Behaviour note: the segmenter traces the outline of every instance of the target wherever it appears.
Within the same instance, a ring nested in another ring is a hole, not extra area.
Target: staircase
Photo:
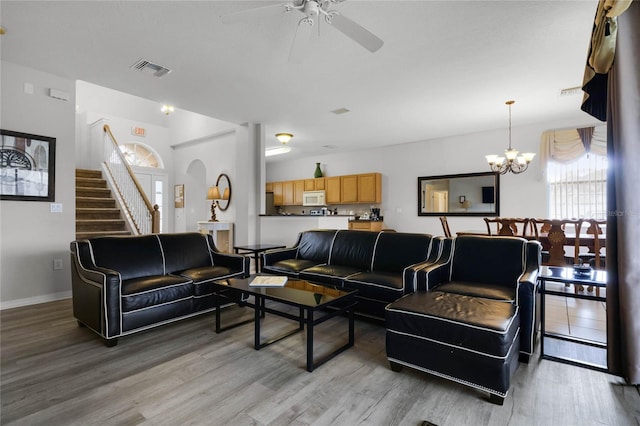
[[[99,236],[130,235],[131,233],[128,229],[120,211],[100,171],[92,170],[76,169],[76,239],[85,239]]]

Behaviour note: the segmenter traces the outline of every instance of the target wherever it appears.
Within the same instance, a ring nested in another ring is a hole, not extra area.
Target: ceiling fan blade
[[[332,13],[327,21],[330,24],[350,38],[371,52],[375,52],[382,47],[385,42],[360,25],[343,15],[336,13]]]
[[[221,21],[225,24],[230,24],[234,23],[280,15],[293,10],[294,6],[292,3],[282,3],[284,4],[270,5],[236,12],[220,16]]]
[[[307,18],[303,18],[298,25],[290,51],[289,58],[289,62],[294,63],[300,63],[309,50],[311,38],[313,31],[314,21]]]

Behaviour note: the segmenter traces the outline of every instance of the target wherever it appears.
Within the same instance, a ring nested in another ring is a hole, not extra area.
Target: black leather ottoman
[[[518,365],[520,320],[518,307],[512,303],[437,291],[410,294],[386,306],[386,351],[392,370],[399,371],[403,365],[410,367],[473,387],[489,393],[490,401],[501,405],[509,390],[511,378]]]

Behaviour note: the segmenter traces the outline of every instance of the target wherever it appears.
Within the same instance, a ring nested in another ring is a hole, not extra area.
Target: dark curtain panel
[[[635,0],[627,10],[618,17],[618,29],[615,59],[608,76],[607,119],[609,169],[608,182],[607,261],[608,280],[607,291],[607,311],[608,365],[611,372],[627,379],[629,383],[640,384],[640,190],[640,172],[637,166],[640,154],[640,2]]]

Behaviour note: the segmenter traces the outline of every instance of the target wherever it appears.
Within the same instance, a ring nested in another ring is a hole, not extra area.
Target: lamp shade
[[[462,204],[462,207],[466,209],[470,208],[471,206],[471,202],[469,200],[465,200]]]
[[[221,198],[219,188],[216,186],[210,186],[208,190],[206,199],[209,200],[216,200]]]
[[[283,144],[285,144],[289,142],[292,139],[293,135],[294,134],[288,133],[278,133],[274,136],[276,136],[277,140]]]

